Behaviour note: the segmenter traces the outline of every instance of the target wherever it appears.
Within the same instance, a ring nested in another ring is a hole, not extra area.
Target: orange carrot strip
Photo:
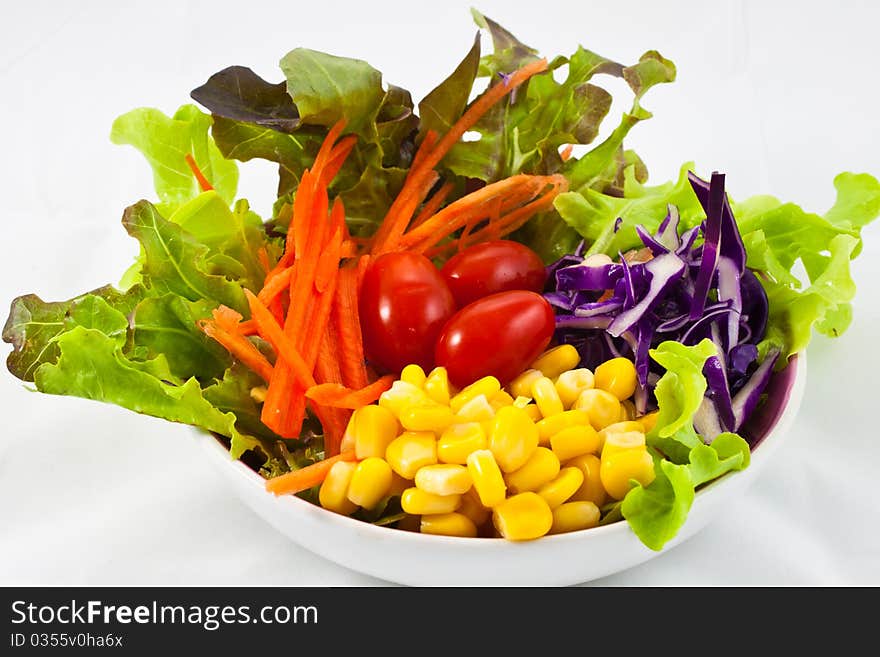
[[[370,384],[359,389],[353,389],[334,383],[320,384],[306,390],[306,396],[310,399],[321,405],[339,408],[356,409],[374,402],[386,391],[390,389],[395,379],[395,375],[390,374],[382,377]]]
[[[241,322],[238,326],[238,332],[243,335],[248,336],[255,335],[259,332],[256,323],[252,320],[246,320]]]
[[[320,179],[324,169],[327,165],[332,150],[346,124],[345,118],[339,120],[329,129],[315,158],[312,169]]]
[[[346,267],[339,271],[339,282],[332,317],[332,322],[339,339],[338,350],[343,383],[353,388],[360,388],[367,385],[368,381],[366,372],[363,339],[360,323],[358,301],[358,268]]]
[[[242,335],[228,332],[209,320],[199,320],[198,327],[207,335],[222,345],[236,358],[266,381],[272,378],[273,367],[252,342]]]
[[[573,149],[573,144],[567,144],[560,152],[560,157],[562,160],[564,162],[570,159]]]
[[[260,335],[271,344],[280,358],[284,359],[293,370],[294,375],[303,386],[315,386],[315,380],[310,369],[306,365],[298,350],[288,341],[282,329],[270,312],[253,293],[245,288],[244,292],[250,305],[251,313],[260,330]]]
[[[454,187],[454,185],[451,181],[446,183],[429,198],[413,221],[410,226],[410,230],[420,225],[425,221],[436,213]]]
[[[271,271],[271,267],[267,250],[265,246],[261,246],[257,251],[257,257],[260,264],[264,272],[267,274]]]
[[[278,296],[283,291],[289,288],[293,267],[283,267],[285,268],[273,270],[266,278],[263,287],[258,293],[258,297],[263,304],[268,304]]]
[[[266,490],[276,495],[289,494],[294,494],[310,488],[323,482],[333,465],[340,461],[357,461],[354,450],[348,450],[335,456],[327,458],[295,471],[266,480]]]
[[[321,179],[323,185],[328,186],[338,173],[357,141],[356,135],[348,135],[338,141],[331,151],[326,164],[321,174]]]
[[[330,217],[330,226],[331,234],[326,246],[321,255],[330,257],[320,257],[317,264],[314,284],[317,292],[324,292],[329,284],[329,279],[336,274],[339,264],[339,255],[343,247],[344,207],[341,199],[337,197],[334,202]]]
[[[213,190],[213,187],[204,175],[196,163],[192,155],[187,152],[184,159],[191,170],[199,185],[202,192],[206,191]]]
[[[332,405],[343,399],[354,391],[350,388],[338,383],[328,382],[311,386],[306,391],[306,397],[318,404],[323,405]]]

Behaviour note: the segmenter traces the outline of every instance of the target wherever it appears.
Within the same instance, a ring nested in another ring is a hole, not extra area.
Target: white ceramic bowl
[[[240,461],[233,461],[224,446],[211,434],[197,432],[198,439],[237,495],[261,517],[296,543],[317,554],[353,570],[399,584],[422,586],[559,586],[585,582],[633,567],[661,554],[644,546],[624,521],[572,533],[549,536],[526,542],[511,542],[501,539],[444,537],[407,532],[373,525],[330,512],[294,496],[276,496],[265,491],[265,480]],[[750,466],[745,470],[727,474],[698,491],[685,524],[663,551],[671,549],[696,533],[712,520],[727,501],[739,497],[756,477],[789,430],[802,400],[806,374],[806,359],[802,353],[791,365],[797,369],[779,388],[777,405],[763,421],[763,437],[753,449]]]

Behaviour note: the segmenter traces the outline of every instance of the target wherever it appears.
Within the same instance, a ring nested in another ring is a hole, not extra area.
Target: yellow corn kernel
[[[607,494],[602,484],[600,476],[600,459],[592,454],[585,454],[566,462],[566,467],[577,467],[585,477],[581,487],[571,496],[570,501],[589,501],[600,507],[606,503]]]
[[[540,444],[544,445],[548,445],[552,436],[567,428],[577,426],[590,425],[588,413],[582,410],[572,409],[574,410],[565,411],[538,421],[536,424],[539,434]]]
[[[480,423],[474,422],[455,424],[444,431],[437,444],[437,452],[438,460],[442,463],[465,465],[468,457],[474,451],[486,448],[488,443],[486,433]]]
[[[634,403],[631,400],[627,399],[620,402],[620,417],[619,421],[633,421],[636,417],[636,412]]]
[[[455,416],[456,421],[463,422],[481,422],[491,420],[495,414],[495,410],[489,403],[485,395],[481,394],[467,401],[458,411]]]
[[[384,407],[375,405],[368,405],[358,409],[353,413],[350,425],[354,440],[356,456],[359,460],[373,456],[384,457],[388,445],[401,431],[397,420],[391,411]]]
[[[423,387],[428,397],[436,403],[444,405],[448,405],[450,400],[450,388],[447,370],[443,367],[436,367],[428,374]]]
[[[453,513],[425,515],[421,516],[420,532],[426,534],[466,537],[477,537],[477,527],[470,518],[465,515],[460,513],[452,512]]]
[[[563,406],[567,409],[572,407],[581,393],[585,390],[594,388],[594,375],[588,368],[579,368],[564,372],[557,378],[554,384]]]
[[[366,509],[374,508],[382,498],[388,495],[392,484],[392,469],[386,461],[378,457],[368,457],[358,463],[351,477],[347,494],[348,499],[353,503]]]
[[[635,367],[632,361],[626,358],[620,357],[611,359],[598,366],[595,370],[595,387],[607,391],[621,401],[627,399],[633,395],[635,391],[637,378]]]
[[[556,534],[587,529],[597,526],[600,518],[600,509],[591,501],[575,501],[565,503],[553,509],[553,523],[549,533]]]
[[[493,508],[505,500],[506,486],[500,469],[492,452],[486,448],[472,452],[467,459],[467,467],[472,479],[473,485],[484,507]]]
[[[636,480],[643,486],[649,485],[653,480],[655,476],[652,456],[644,449],[626,449],[612,452],[608,455],[603,454],[600,466],[600,476],[603,487],[613,499],[622,499],[631,488],[631,480]]]
[[[558,475],[560,468],[560,460],[551,450],[544,447],[538,447],[526,463],[518,469],[507,474],[505,478],[508,488],[514,494],[529,491],[534,491],[552,480]]]
[[[553,524],[553,513],[545,500],[534,492],[524,492],[506,499],[493,510],[493,523],[498,532],[505,538],[509,540],[528,540],[535,539],[547,534]]]
[[[527,413],[533,422],[539,422],[543,417],[540,410],[536,404],[531,403],[522,408],[527,412]]]
[[[396,473],[406,479],[412,480],[419,468],[437,463],[437,441],[433,432],[405,432],[390,443],[386,450],[385,459]]]
[[[504,472],[512,472],[523,466],[532,455],[538,446],[539,438],[537,428],[525,410],[512,406],[501,408],[496,415],[489,441],[489,448],[492,452],[497,463]]]
[[[462,495],[461,504],[457,512],[467,516],[478,527],[482,525],[489,519],[492,511],[483,505],[475,488],[471,487],[466,493]]]
[[[355,432],[354,430],[356,413],[352,413],[342,438],[340,445],[340,451],[347,451],[355,449]]]
[[[409,364],[402,369],[400,376],[400,380],[411,384],[421,389],[424,389],[426,379],[426,375],[423,369],[418,364]]]
[[[644,433],[648,433],[653,430],[656,424],[657,418],[659,414],[658,410],[642,416],[636,420],[641,423]]]
[[[393,383],[390,389],[382,393],[379,398],[378,404],[392,412],[394,416],[399,418],[402,411],[406,408],[412,406],[422,406],[430,404],[431,401],[426,392],[411,383],[399,380]]]
[[[584,474],[579,468],[567,466],[561,469],[556,478],[540,487],[537,492],[547,503],[552,510],[571,498],[584,482]]]
[[[609,425],[598,432],[599,442],[599,446],[597,451],[601,453],[608,435],[612,433],[619,433],[634,432],[643,433],[643,427],[640,422],[634,421],[622,421]]]
[[[543,375],[548,378],[554,379],[562,374],[562,373],[576,368],[580,361],[580,355],[575,347],[569,344],[564,344],[548,350],[543,353],[531,366],[531,368],[541,371]]]
[[[519,396],[514,399],[512,406],[513,405],[520,408],[524,408],[528,406],[532,401],[531,397],[523,396]]]
[[[531,392],[534,399],[543,417],[547,418],[565,411],[561,400],[551,379],[546,377],[542,377],[533,382]]]
[[[319,492],[319,503],[324,508],[343,515],[349,515],[358,509],[357,505],[348,499],[347,495],[352,476],[358,464],[354,462],[344,461],[338,461],[332,466],[321,485]]]
[[[404,409],[400,415],[400,423],[406,429],[412,431],[431,431],[439,434],[452,424],[455,417],[450,408],[439,404],[433,404],[428,406],[411,406]]]
[[[401,507],[404,512],[417,515],[425,515],[450,513],[456,510],[460,504],[461,499],[461,495],[452,495],[442,496],[426,492],[414,487],[404,491],[401,496]]]
[[[493,376],[486,376],[478,380],[466,387],[457,394],[451,398],[449,403],[454,413],[458,413],[463,406],[473,399],[481,395],[487,400],[491,398],[501,389],[500,382]]]
[[[531,397],[531,388],[533,383],[544,376],[539,370],[532,369],[528,369],[513,379],[509,385],[509,389],[512,395],[516,397]]]
[[[579,455],[598,452],[600,445],[600,440],[597,432],[589,423],[566,428],[552,436],[550,440],[551,449],[556,454],[560,461],[566,461]]]
[[[414,532],[418,533],[420,530],[421,517],[417,515],[407,514],[396,523],[396,528],[405,531]]]
[[[436,464],[420,468],[414,477],[415,486],[421,490],[438,495],[446,495],[463,494],[471,488],[472,482],[470,474],[465,466],[454,464]]]
[[[586,411],[589,417],[590,424],[598,431],[603,429],[609,425],[619,421],[620,413],[620,401],[614,396],[606,391],[598,389],[589,389],[582,392],[575,404],[575,409]]]
[[[505,406],[513,405],[514,399],[509,393],[502,389],[489,399],[489,403],[495,411]]]
[[[646,440],[645,436],[642,432],[638,431],[622,431],[606,433],[604,437],[604,442],[601,449],[601,459],[615,452],[635,449],[642,450],[646,450]]]

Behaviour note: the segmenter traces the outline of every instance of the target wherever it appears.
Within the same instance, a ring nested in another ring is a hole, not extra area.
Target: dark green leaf
[[[440,135],[444,135],[463,113],[468,103],[470,95],[478,70],[480,58],[480,36],[478,32],[470,50],[451,75],[426,95],[419,105],[419,116],[420,120],[419,135],[420,139],[430,130],[434,130]]]

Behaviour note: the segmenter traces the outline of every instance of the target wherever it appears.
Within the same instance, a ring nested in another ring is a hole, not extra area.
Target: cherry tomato
[[[493,375],[504,385],[527,368],[548,346],[555,328],[554,313],[549,303],[539,294],[529,291],[506,291],[484,297],[466,306],[453,315],[443,328],[435,350],[435,364],[446,368],[450,379],[456,386],[463,387],[484,376]]]
[[[433,366],[435,344],[442,327],[455,311],[454,299],[438,269],[428,258],[414,253],[403,252],[384,254],[375,259],[366,270],[359,299],[359,313],[367,359],[376,366],[392,372],[398,372],[406,365],[414,363],[427,369]]]
[[[510,290],[528,290],[539,293],[543,290],[546,279],[546,273],[543,261],[533,250],[523,244],[509,240],[497,240],[482,243],[466,248],[448,260],[441,271],[459,307],[463,307],[476,299],[498,292]]]

